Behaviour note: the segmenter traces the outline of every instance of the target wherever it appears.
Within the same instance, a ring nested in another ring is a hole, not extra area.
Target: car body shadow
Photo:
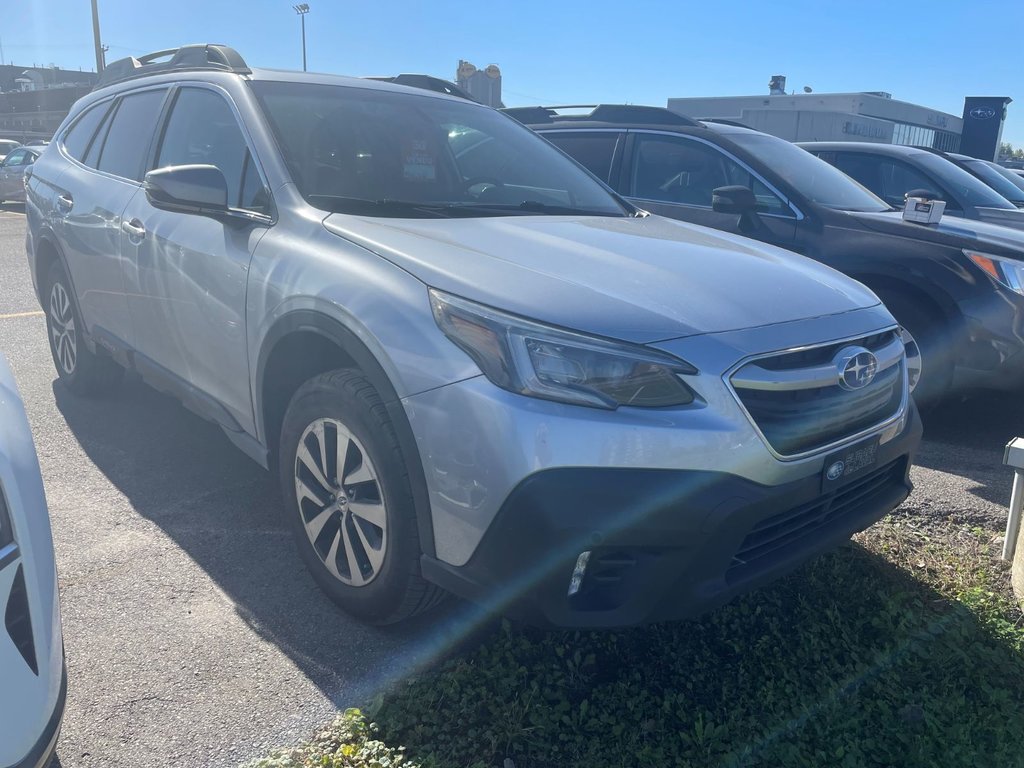
[[[959,476],[972,481],[975,485],[967,490],[987,502],[1004,506],[1009,503],[1013,473],[1002,465],[1004,447],[1013,437],[1024,436],[1024,404],[1015,394],[989,393],[961,401],[950,401],[923,416],[924,438],[915,460],[915,465]]]
[[[127,497],[138,514],[156,524],[197,563],[231,601],[240,617],[262,638],[278,646],[336,706],[351,706],[372,697],[405,675],[459,651],[492,631],[493,621],[476,608],[453,599],[440,609],[394,627],[374,628],[345,615],[320,591],[303,565],[280,512],[280,496],[275,473],[266,472],[237,450],[219,429],[130,375],[112,397],[87,399],[74,395],[57,380],[52,384],[56,404],[80,444],[97,468]]]

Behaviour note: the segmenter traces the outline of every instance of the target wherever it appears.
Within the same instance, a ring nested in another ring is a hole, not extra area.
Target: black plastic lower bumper
[[[458,568],[424,556],[423,575],[453,592],[532,623],[562,626],[619,626],[694,616],[779,576],[818,553],[831,549],[884,516],[906,498],[912,488],[908,472],[922,429],[913,408],[902,433],[878,449],[874,465],[849,483],[824,491],[820,474],[781,486],[764,486],[725,472],[589,468],[560,468],[541,471],[524,479],[508,497],[469,563]],[[567,594],[581,552],[591,552],[577,593]]]
[[[61,684],[56,704],[44,730],[33,747],[23,759],[9,768],[44,768],[50,765],[55,753],[65,708],[67,689],[67,672],[65,663],[61,671]]]

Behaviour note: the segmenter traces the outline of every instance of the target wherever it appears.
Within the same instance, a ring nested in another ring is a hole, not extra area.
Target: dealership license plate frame
[[[880,443],[880,435],[874,435],[828,455],[825,459],[821,474],[822,493],[827,493],[837,490],[849,483],[871,472],[878,464],[878,454]]]

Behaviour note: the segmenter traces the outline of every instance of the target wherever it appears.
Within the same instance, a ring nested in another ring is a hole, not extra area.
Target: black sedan
[[[906,343],[916,366],[912,378],[918,403],[933,404],[950,392],[978,388],[1018,388],[1024,380],[1024,233],[948,217],[936,227],[904,222],[902,214],[832,166],[784,140],[734,125],[694,121],[661,108],[608,106],[596,107],[585,114],[563,114],[553,108],[526,108],[505,110],[555,144],[624,196],[646,211],[755,238],[810,256],[862,281],[882,298],[906,331]]]

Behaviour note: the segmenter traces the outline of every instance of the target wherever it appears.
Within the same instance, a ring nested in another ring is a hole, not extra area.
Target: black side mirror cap
[[[226,179],[221,170],[214,165],[193,165],[171,166],[152,170],[145,175],[144,190],[150,203],[155,207],[168,210],[216,217],[228,213],[228,192]]]
[[[730,185],[714,189],[712,195],[712,207],[715,212],[730,214],[744,214],[757,212],[757,198],[750,189],[741,185]]]

